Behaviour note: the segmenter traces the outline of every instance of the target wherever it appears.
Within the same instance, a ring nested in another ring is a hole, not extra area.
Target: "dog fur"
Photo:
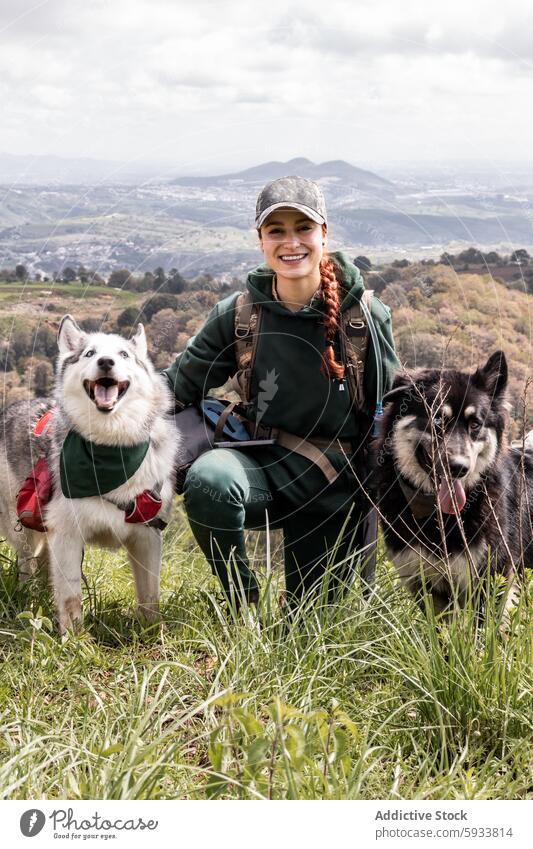
[[[72,317],[66,316],[61,323],[58,339],[59,351],[56,367],[55,398],[15,403],[4,411],[0,447],[0,529],[17,554],[21,580],[25,580],[40,566],[48,566],[54,595],[60,633],[75,626],[82,617],[81,584],[81,563],[85,545],[92,544],[114,549],[125,546],[133,573],[139,612],[151,621],[157,618],[159,607],[159,580],[161,560],[161,532],[146,524],[127,524],[122,507],[146,489],[159,485],[162,504],[159,516],[168,522],[174,489],[176,441],[174,428],[165,414],[172,407],[172,396],[164,377],[156,373],[148,357],[145,333],[141,324],[131,340],[112,334],[82,332]],[[92,443],[117,446],[131,446],[150,439],[148,451],[140,466],[125,484],[102,496],[68,499],[62,494],[59,475],[59,461],[63,441],[72,428]],[[15,508],[17,491],[43,452],[47,458],[53,481],[53,495],[45,511],[46,534],[19,528]],[[52,427],[38,439],[33,434],[34,425],[53,404],[55,408]],[[105,376],[119,387],[94,391],[95,382]]]
[[[375,446],[375,497],[381,517],[385,542],[401,580],[411,592],[421,600],[424,588],[429,593],[437,614],[454,603],[463,604],[468,590],[476,586],[487,569],[505,576],[509,583],[506,608],[510,608],[516,598],[519,577],[524,567],[533,566],[533,455],[530,435],[526,441],[526,450],[508,447],[507,432],[508,406],[504,398],[508,376],[506,359],[502,352],[496,352],[473,374],[452,370],[424,370],[411,375],[399,374],[387,396],[381,434]]]

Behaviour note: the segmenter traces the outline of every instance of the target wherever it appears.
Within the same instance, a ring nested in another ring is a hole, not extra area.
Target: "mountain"
[[[193,176],[179,178],[171,181],[172,185],[193,186],[197,187],[218,186],[227,183],[240,182],[250,184],[262,184],[286,175],[297,175],[317,181],[325,180],[337,182],[364,191],[386,190],[392,193],[394,189],[394,184],[374,173],[354,166],[343,160],[333,160],[317,164],[304,157],[298,157],[285,162],[271,161],[237,172],[222,175],[197,177]]]

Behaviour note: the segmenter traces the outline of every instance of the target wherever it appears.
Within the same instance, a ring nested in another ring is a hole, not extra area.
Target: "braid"
[[[321,371],[326,377],[340,379],[344,377],[346,367],[336,361],[333,344],[338,327],[338,316],[340,305],[339,287],[335,272],[335,265],[325,252],[319,266],[321,277],[321,289],[325,307],[324,321],[325,329],[326,346],[324,351]]]

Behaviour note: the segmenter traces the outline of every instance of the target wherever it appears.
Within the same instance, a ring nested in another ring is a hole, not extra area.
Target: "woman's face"
[[[267,265],[278,275],[289,278],[307,277],[315,273],[322,258],[326,237],[325,226],[314,222],[297,209],[278,209],[273,212],[262,226],[259,235],[260,246]]]

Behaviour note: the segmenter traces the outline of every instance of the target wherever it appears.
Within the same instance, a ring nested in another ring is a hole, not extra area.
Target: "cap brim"
[[[300,211],[307,217],[316,223],[321,224],[325,224],[327,223],[323,216],[314,210],[302,204],[286,202],[281,202],[272,205],[262,212],[256,219],[255,225],[258,230],[261,227],[269,216],[277,209],[295,209]]]

